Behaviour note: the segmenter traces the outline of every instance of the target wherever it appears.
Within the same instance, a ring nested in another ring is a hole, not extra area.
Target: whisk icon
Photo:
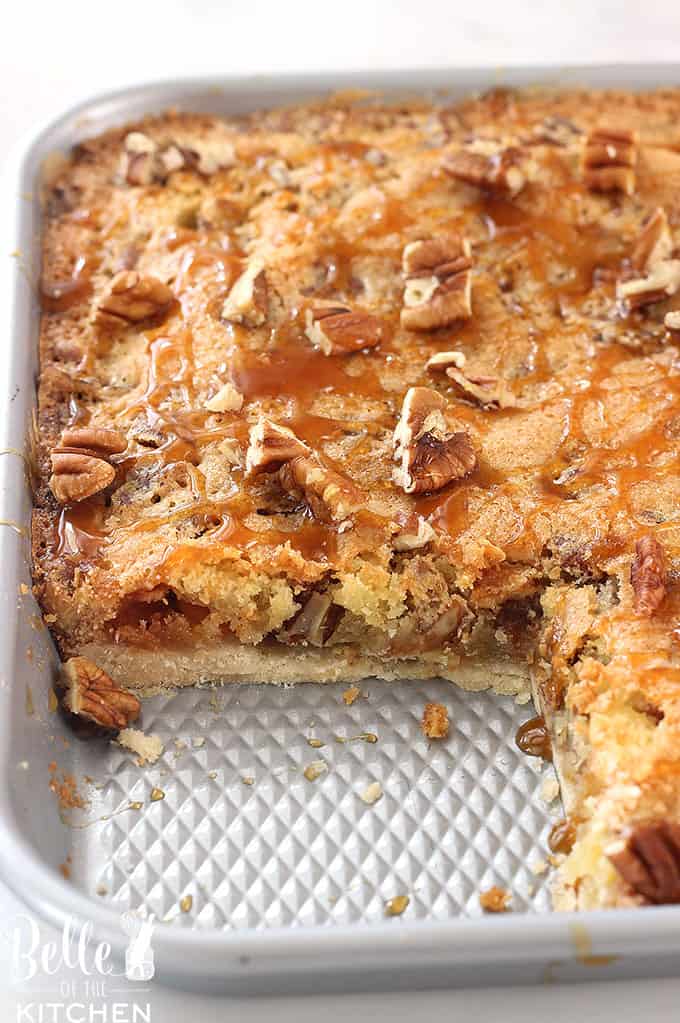
[[[125,975],[129,981],[147,981],[152,979],[155,971],[154,954],[151,945],[151,938],[154,927],[154,918],[152,914],[148,919],[142,919],[132,912],[128,911],[121,915],[121,924],[123,931],[129,936],[129,942],[125,954]]]

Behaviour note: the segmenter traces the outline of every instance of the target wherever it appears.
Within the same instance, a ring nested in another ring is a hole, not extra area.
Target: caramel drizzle
[[[121,421],[142,413],[169,437],[158,449],[135,453],[118,464],[124,475],[140,462],[161,463],[198,462],[205,446],[224,437],[242,438],[243,424],[227,420],[221,423],[195,404],[196,349],[191,324],[206,313],[216,293],[228,288],[240,271],[242,254],[235,246],[222,247],[209,233],[182,230],[168,236],[167,248],[184,247],[174,288],[180,300],[181,314],[158,331],[147,331],[146,377],[140,387],[121,400],[115,411]],[[389,359],[408,359],[408,343],[401,340],[399,346],[389,337],[375,349],[351,358],[322,356],[303,339],[301,319],[296,317],[273,333],[271,347],[265,354],[240,351],[238,328],[234,328],[234,349],[225,353],[235,385],[247,401],[285,396],[294,404],[294,431],[312,445],[338,435],[348,424],[314,416],[309,409],[319,390],[382,401],[385,408],[385,427],[392,421],[398,397],[382,383]],[[482,195],[459,216],[454,226],[481,219],[487,224],[488,240],[477,245],[480,253],[490,246],[500,262],[510,253],[523,256],[543,307],[564,295],[576,302],[589,294],[599,274],[603,279],[625,258],[624,244],[598,227],[578,228],[559,217],[559,205],[583,193],[580,185],[567,183],[555,189],[554,215],[533,215],[520,202]],[[89,513],[81,509],[65,508],[59,524],[59,552],[93,559],[103,546],[133,531],[145,531],[176,523],[183,514],[211,514],[219,520],[208,541],[246,547],[252,543],[289,541],[313,555],[313,544],[273,529],[267,534],[249,532],[228,504],[222,508],[206,501],[198,472],[191,474],[193,496],[200,498],[191,508],[108,531],[105,511]],[[655,427],[615,447],[616,466],[605,434],[601,446],[588,444],[589,452],[573,481],[556,483],[561,471],[535,473],[535,511],[566,499],[577,485],[606,485],[615,506],[630,512],[629,497],[633,482],[647,476],[650,450],[663,457],[675,443]],[[405,228],[413,221],[409,212],[390,197],[362,239],[349,243],[332,230],[320,256],[326,267],[326,290],[339,300],[352,300],[354,259],[377,248],[397,266]],[[572,389],[564,393],[565,421],[562,451],[585,439],[586,407],[601,400],[612,372],[630,356],[623,346],[602,344],[584,362]],[[511,482],[504,473],[492,470],[481,461],[476,471],[440,494],[413,499],[415,508],[455,539],[469,526],[468,495],[472,489],[511,490]],[[554,372],[545,355],[539,330],[535,335],[523,386],[549,382]],[[455,348],[475,352],[484,328],[474,319],[455,331]],[[66,291],[79,301],[86,293],[92,264],[81,259]],[[484,411],[459,403],[456,410],[462,422],[483,431],[487,422]],[[324,526],[316,531],[303,527],[318,545],[322,559],[332,557],[332,527]],[[551,259],[557,259],[572,271],[562,284],[548,280],[545,267]],[[680,378],[664,377],[652,386],[676,402]],[[359,150],[324,149],[324,160],[359,158]],[[652,471],[660,479],[673,471],[669,459]],[[398,304],[387,318],[396,331],[399,311]],[[531,530],[531,515],[517,525],[519,531]],[[516,409],[498,411],[496,418],[517,416]],[[501,333],[497,361],[502,366],[504,353]],[[356,375],[347,370],[359,360],[362,371]],[[429,181],[419,186],[424,197],[433,185]],[[428,384],[421,351],[422,383]],[[358,427],[370,436],[370,426],[362,422]]]

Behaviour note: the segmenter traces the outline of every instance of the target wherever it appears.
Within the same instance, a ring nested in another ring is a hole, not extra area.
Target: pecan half
[[[355,311],[344,305],[325,306],[307,310],[305,332],[308,338],[326,355],[346,354],[377,346],[383,339],[385,332],[385,325],[381,319],[365,312]]]
[[[471,247],[467,239],[456,236],[447,238],[441,237],[409,243],[403,250],[402,265],[406,283],[400,319],[403,328],[415,330],[429,330],[444,326],[462,319],[468,319],[472,316],[471,295],[472,274]]]
[[[667,299],[676,293],[680,287],[680,260],[670,259],[655,264],[645,276],[622,281],[617,284],[617,295],[622,302],[626,310],[632,310]]]
[[[657,264],[669,259],[672,254],[673,244],[667,216],[663,208],[657,207],[643,223],[631,253],[631,263],[634,269],[643,272],[649,270]]]
[[[476,466],[476,456],[467,432],[450,432],[444,413],[446,402],[439,393],[429,388],[414,387],[409,389],[404,399],[401,415],[394,434],[395,460],[400,464],[394,471],[394,481],[408,494],[439,490],[453,480],[467,476]]]
[[[661,604],[665,596],[666,590],[666,572],[664,550],[653,535],[647,534],[639,539],[636,544],[635,553],[631,567],[631,582],[634,593],[634,604],[636,613],[645,616],[651,616]]]
[[[268,304],[268,292],[266,276],[263,263],[259,260],[253,259],[232,287],[224,303],[221,314],[222,319],[228,320],[250,326],[260,326],[266,321]]]
[[[51,454],[52,473],[49,480],[49,486],[57,501],[62,504],[79,502],[99,492],[109,486],[115,480],[115,470],[108,460],[109,456],[124,451],[128,445],[126,439],[116,431],[100,428],[71,428],[63,431],[58,448],[54,448]]]
[[[140,701],[130,693],[116,685],[108,675],[93,662],[83,657],[72,657],[61,666],[66,687],[66,693],[64,697],[64,705],[71,713],[88,720],[106,729],[119,731],[127,727],[138,718],[141,710]]]
[[[584,183],[590,190],[599,192],[620,191],[632,196],[635,188],[635,167],[637,148],[637,136],[633,131],[604,127],[593,130],[586,136],[582,156],[582,174]]]
[[[97,306],[96,321],[99,325],[118,326],[128,323],[137,323],[155,317],[159,317],[167,312],[175,301],[173,293],[169,287],[153,276],[143,276],[133,270],[125,270],[118,273],[111,281],[107,292]]]
[[[253,475],[261,471],[272,471],[279,468],[284,463],[294,458],[312,453],[309,447],[297,438],[293,431],[288,428],[275,423],[268,419],[262,418],[250,429],[249,444],[246,456],[246,475]]]
[[[628,839],[607,851],[608,857],[620,875],[633,891],[649,903],[663,904],[680,902],[680,824],[665,820],[636,825]]]
[[[284,489],[292,494],[301,496],[309,506],[315,518],[320,521],[343,522],[366,504],[360,490],[346,477],[325,465],[315,453],[294,458],[283,464],[279,471],[279,478]]]
[[[519,165],[520,151],[515,147],[499,148],[493,143],[485,144],[481,142],[474,148],[461,150],[446,156],[441,168],[453,178],[481,189],[504,193],[512,197],[516,196],[526,184],[526,175]]]

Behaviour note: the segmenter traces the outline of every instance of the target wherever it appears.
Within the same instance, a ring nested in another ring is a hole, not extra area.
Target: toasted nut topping
[[[353,311],[345,306],[320,307],[307,310],[305,332],[308,338],[326,355],[346,354],[377,346],[383,338],[385,325],[379,318],[364,312]]]
[[[653,535],[647,534],[639,539],[636,544],[635,554],[631,567],[631,582],[634,593],[634,604],[636,613],[649,617],[653,614],[663,601],[666,591],[666,576],[665,557],[662,547]]]
[[[422,719],[422,729],[426,737],[433,739],[447,738],[449,731],[449,725],[448,710],[443,704],[432,702],[428,702],[425,706]]]
[[[489,376],[469,376],[452,366],[446,370],[446,374],[461,394],[464,397],[487,409],[515,407],[516,402],[514,395],[503,381],[498,378]]]
[[[624,304],[626,309],[631,310],[660,301],[664,300],[676,293],[680,287],[680,260],[673,259],[659,262],[643,277],[625,281],[620,281],[617,286],[617,294]]]
[[[455,236],[448,238],[436,238],[413,242],[404,247],[402,262],[406,283],[400,324],[407,329],[420,330],[435,329],[472,316],[471,297],[471,249],[469,240]]]
[[[294,458],[282,466],[279,472],[279,477],[282,485],[288,492],[302,496],[309,506],[315,518],[320,521],[343,522],[365,504],[360,491],[350,480],[324,465],[316,455],[311,454]]]
[[[462,370],[466,362],[466,357],[462,352],[454,351],[445,351],[436,353],[431,357],[426,364],[425,369],[434,372],[444,372],[450,367],[458,368]]]
[[[108,487],[115,480],[115,470],[107,460],[108,456],[124,451],[127,446],[126,439],[116,431],[97,428],[67,429],[62,433],[59,445],[51,453],[52,474],[48,485],[58,502],[64,504],[82,501]]]
[[[600,192],[621,190],[628,195],[632,195],[635,188],[635,170],[637,138],[634,132],[607,128],[600,128],[593,131],[586,137],[582,157],[583,181],[590,190]]]
[[[680,824],[664,820],[637,825],[628,839],[607,850],[608,857],[625,882],[648,903],[663,904],[680,902]]]
[[[414,387],[409,390],[405,397],[399,422],[394,432],[395,459],[399,464],[394,473],[394,481],[408,493],[418,493],[439,490],[451,481],[468,475],[476,466],[476,456],[468,435],[463,432],[450,433],[444,414],[446,403],[439,393],[428,388]]]
[[[413,516],[406,524],[402,530],[395,538],[393,542],[394,550],[399,552],[408,551],[419,549],[425,546],[434,539],[436,535],[434,530],[428,521],[421,516]]]
[[[666,314],[664,321],[665,326],[671,331],[680,331],[680,311],[674,311]]]
[[[245,324],[249,326],[259,326],[265,322],[267,314],[268,293],[266,277],[264,266],[260,260],[253,260],[234,284],[223,306],[221,315],[223,319]]]
[[[74,657],[65,662],[62,667],[63,675],[67,688],[63,703],[72,713],[89,720],[104,728],[119,731],[123,730],[139,717],[141,705],[138,699],[130,693],[116,685],[110,677],[93,662],[83,657]]]
[[[243,404],[243,396],[234,386],[231,382],[226,382],[215,395],[206,402],[206,408],[212,412],[224,412],[228,411],[239,412]]]
[[[516,196],[526,184],[526,175],[519,165],[520,151],[513,147],[499,149],[495,143],[479,144],[473,148],[461,150],[446,157],[442,166],[443,170],[453,178],[482,189],[504,193],[512,197]]]
[[[647,271],[651,269],[657,264],[669,259],[672,254],[673,246],[668,220],[664,209],[658,206],[645,221],[635,242],[631,255],[631,264],[638,271]]]
[[[98,304],[96,316],[97,323],[101,325],[120,325],[124,323],[137,323],[166,313],[175,300],[173,293],[164,283],[152,276],[142,276],[137,272],[132,270],[119,272],[111,281],[107,292]]]
[[[249,445],[246,457],[246,472],[248,476],[264,470],[271,471],[279,468],[282,464],[294,458],[312,453],[307,445],[298,439],[292,430],[288,428],[275,423],[268,419],[262,418],[250,429]]]
[[[500,913],[508,911],[511,898],[510,892],[497,886],[493,886],[485,891],[480,893],[479,898],[479,902],[481,907],[485,912]]]

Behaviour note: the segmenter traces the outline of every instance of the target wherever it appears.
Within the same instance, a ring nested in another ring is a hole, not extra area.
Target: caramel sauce
[[[550,736],[544,719],[541,715],[530,719],[519,727],[515,739],[516,744],[521,751],[530,756],[536,756],[548,761],[552,761],[553,756]]]
[[[57,557],[71,557],[90,560],[97,558],[106,539],[106,534],[101,527],[101,507],[91,502],[82,502],[62,509],[57,526]]]
[[[41,283],[40,298],[41,308],[47,313],[57,313],[66,311],[87,298],[91,293],[92,287],[90,277],[94,267],[90,259],[81,256],[77,260],[70,278],[62,281],[43,279]]]
[[[548,839],[548,845],[552,853],[559,853],[568,854],[571,850],[574,844],[576,836],[576,829],[574,825],[570,820],[565,818],[556,822],[551,829]]]

